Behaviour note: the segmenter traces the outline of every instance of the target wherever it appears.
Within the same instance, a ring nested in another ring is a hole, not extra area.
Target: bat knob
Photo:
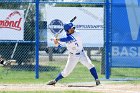
[[[55,39],[52,38],[49,40],[53,41]]]

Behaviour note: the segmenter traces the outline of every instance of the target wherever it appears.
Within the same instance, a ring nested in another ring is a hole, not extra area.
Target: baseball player
[[[49,81],[47,85],[54,85],[60,80],[63,78],[68,76],[73,70],[78,62],[80,62],[89,69],[89,70],[91,74],[94,78],[96,82],[96,85],[99,85],[100,83],[96,70],[90,59],[89,59],[87,55],[84,51],[82,44],[82,39],[81,41],[80,33],[76,31],[75,30],[75,26],[74,28],[73,23],[67,23],[69,24],[64,24],[64,30],[66,31],[66,35],[68,35],[64,38],[58,38],[60,39],[55,38],[54,40],[54,44],[59,47],[60,47],[61,42],[65,42],[66,44],[66,46],[69,52],[69,54],[68,58],[67,63],[64,69],[54,80],[50,81]]]

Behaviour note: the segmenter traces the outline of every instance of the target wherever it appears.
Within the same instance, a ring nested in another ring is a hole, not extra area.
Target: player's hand
[[[59,39],[54,38],[56,39],[54,39],[54,43],[57,47],[59,44]]]
[[[58,44],[58,41],[55,37],[54,42],[54,44]]]

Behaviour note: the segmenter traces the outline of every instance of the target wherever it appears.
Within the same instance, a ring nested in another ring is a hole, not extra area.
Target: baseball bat
[[[72,22],[78,17],[74,16],[76,17],[74,17],[69,21]]]

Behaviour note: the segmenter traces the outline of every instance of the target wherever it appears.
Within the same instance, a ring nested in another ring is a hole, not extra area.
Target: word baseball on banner
[[[123,0],[117,1],[119,0],[113,0],[113,3],[117,3],[124,4],[124,6],[115,6],[115,4],[112,7],[112,45],[111,51],[112,57],[112,67],[131,67],[140,68],[140,34],[140,4],[139,6],[140,0]]]
[[[4,9],[0,10],[1,13],[4,13],[0,15],[0,40],[23,40],[24,38],[24,10],[11,10]]]

